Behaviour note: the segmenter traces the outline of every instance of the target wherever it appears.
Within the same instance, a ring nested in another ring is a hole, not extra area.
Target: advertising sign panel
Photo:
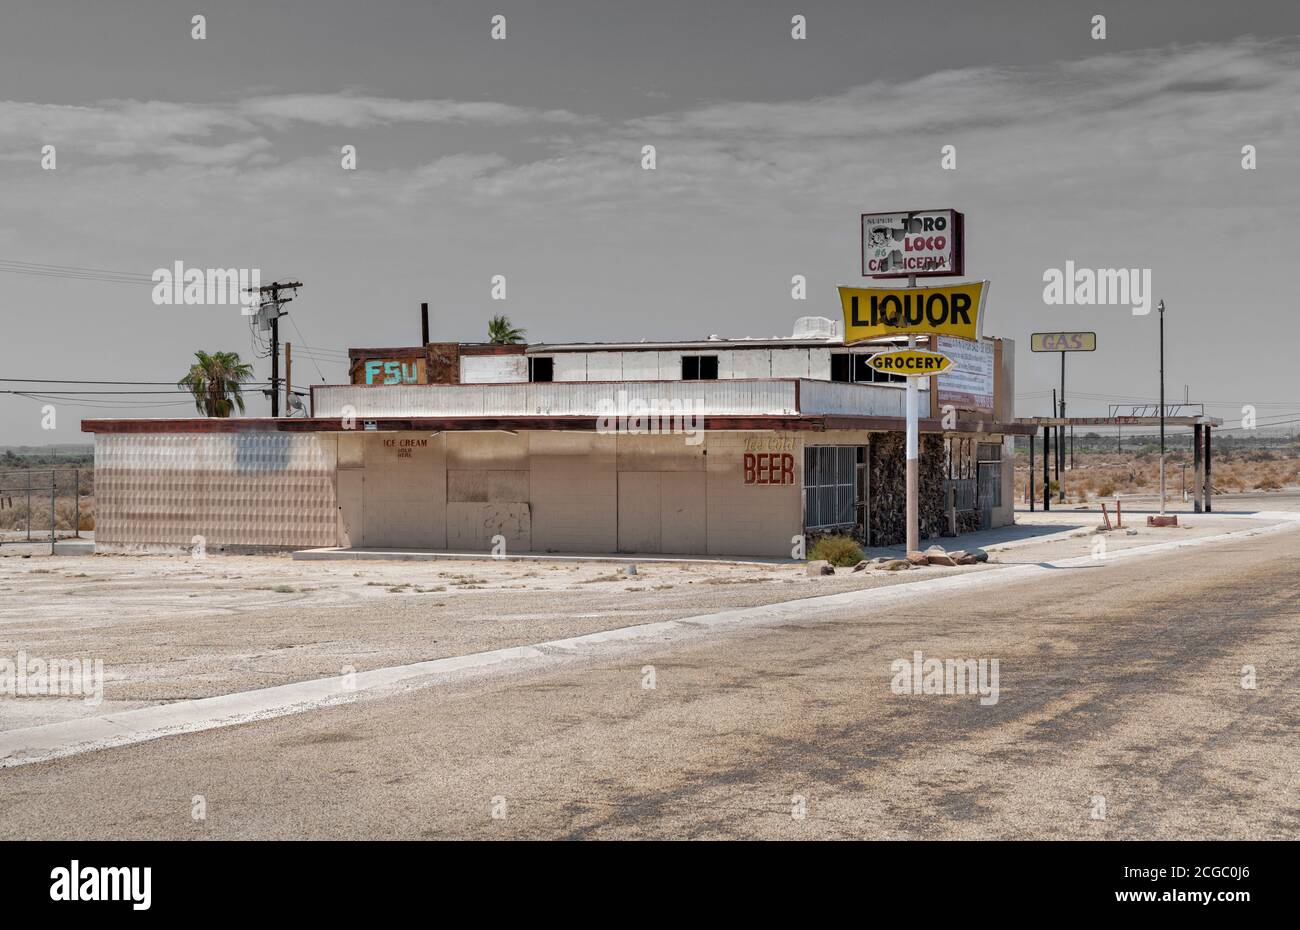
[[[947,356],[940,353],[917,349],[904,349],[900,350],[877,353],[866,362],[875,371],[909,377],[922,377],[939,374],[949,369],[952,365],[952,360]]]
[[[988,289],[988,281],[930,287],[903,288],[839,288],[845,325],[845,343],[898,335],[944,335],[971,340],[978,339],[980,332],[980,319]]]
[[[1096,332],[1038,332],[1031,334],[1031,352],[1096,351]]]
[[[957,276],[964,274],[964,215],[954,210],[927,210],[861,214],[862,272],[864,277]]]
[[[937,378],[937,398],[940,406],[949,405],[959,409],[974,410],[992,414],[994,407],[994,370],[995,348],[992,340],[970,341],[939,336],[936,349],[953,359],[953,367]]]

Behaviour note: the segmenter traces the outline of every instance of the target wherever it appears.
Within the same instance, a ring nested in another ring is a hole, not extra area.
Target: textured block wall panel
[[[195,536],[203,536],[207,548],[246,547],[300,548],[338,544],[338,514],[334,483],[336,446],[334,437],[311,434],[267,433],[230,434],[97,434],[95,445],[96,499],[96,541],[121,546],[191,546]]]

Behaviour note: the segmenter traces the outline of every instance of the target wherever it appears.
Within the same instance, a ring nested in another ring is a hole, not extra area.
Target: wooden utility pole
[[[271,364],[271,382],[270,387],[271,417],[279,417],[279,357],[278,318],[282,315],[281,306],[294,298],[280,296],[280,290],[296,290],[304,285],[299,281],[284,282],[275,282],[253,289],[246,289],[246,292],[262,295],[259,309],[269,306],[274,310],[270,318],[271,344],[270,354]]]
[[[290,402],[292,393],[292,372],[291,343],[287,342],[285,344],[285,408],[287,412],[292,412],[292,407]]]

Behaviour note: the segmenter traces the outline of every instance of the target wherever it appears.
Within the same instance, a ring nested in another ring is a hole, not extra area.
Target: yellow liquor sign
[[[844,318],[846,343],[899,335],[942,335],[971,340],[979,339],[980,323],[989,281],[932,287],[898,288],[839,288]]]

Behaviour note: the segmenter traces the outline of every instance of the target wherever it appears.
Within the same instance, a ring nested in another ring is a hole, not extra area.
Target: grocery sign
[[[920,377],[939,374],[949,369],[952,365],[952,360],[941,353],[915,349],[905,349],[879,353],[869,358],[867,364],[875,371],[909,377]]]
[[[1096,351],[1096,332],[1040,332],[1031,334],[1031,352]]]
[[[954,210],[928,210],[861,214],[862,275],[866,277],[957,276],[964,274],[964,215]]]
[[[979,339],[980,320],[988,288],[988,281],[932,287],[900,288],[839,288],[845,325],[845,343],[899,335],[944,335],[971,340]]]

